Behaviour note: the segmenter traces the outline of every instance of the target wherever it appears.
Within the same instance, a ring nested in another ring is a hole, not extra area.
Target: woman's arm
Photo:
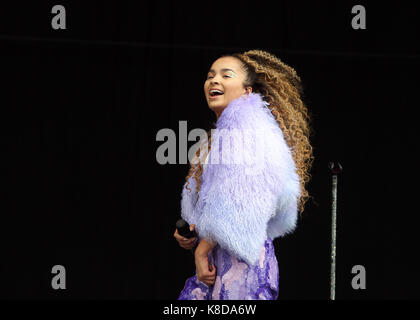
[[[199,243],[195,251],[195,254],[200,257],[207,257],[208,253],[215,247],[217,243],[213,242],[215,243],[210,242],[203,238]]]
[[[216,277],[216,267],[211,264],[208,259],[208,254],[211,250],[211,249],[215,247],[217,243],[213,243],[206,240],[203,237],[200,242],[195,251],[195,262],[197,275],[197,279],[202,282],[209,286],[214,285]]]

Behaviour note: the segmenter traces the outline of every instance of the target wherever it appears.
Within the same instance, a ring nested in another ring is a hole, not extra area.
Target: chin
[[[208,104],[220,106],[226,104],[224,99],[220,99],[214,100],[208,99]]]
[[[208,105],[211,109],[221,109],[225,107],[226,106],[222,103],[209,102]]]

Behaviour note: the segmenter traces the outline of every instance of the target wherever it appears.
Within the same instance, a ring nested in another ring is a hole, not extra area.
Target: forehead
[[[222,57],[213,62],[213,63],[209,71],[212,70],[216,71],[216,72],[223,69],[230,69],[237,73],[241,73],[242,71],[240,63],[237,58],[231,57]]]

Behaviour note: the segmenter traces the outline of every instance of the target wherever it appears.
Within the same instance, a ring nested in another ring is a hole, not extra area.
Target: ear
[[[252,92],[252,87],[247,87],[246,90],[246,94],[248,94]]]

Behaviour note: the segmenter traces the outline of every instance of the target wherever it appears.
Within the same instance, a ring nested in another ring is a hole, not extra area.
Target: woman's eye
[[[225,75],[222,77],[227,77],[231,78],[231,76],[229,75]],[[207,76],[207,79],[214,78],[211,76]]]

